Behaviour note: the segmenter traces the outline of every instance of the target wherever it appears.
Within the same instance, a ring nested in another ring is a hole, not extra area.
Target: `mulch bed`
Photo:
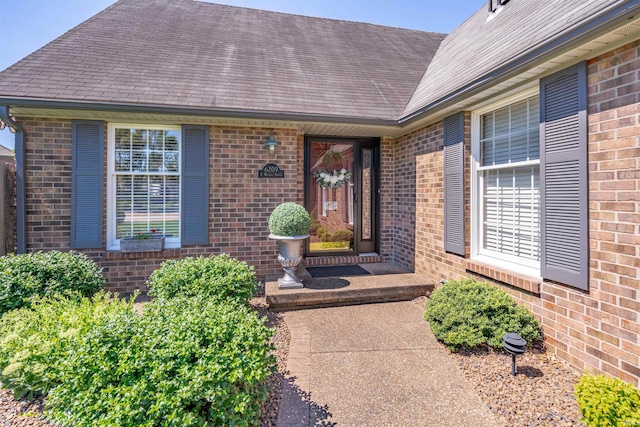
[[[514,427],[547,427],[586,426],[580,422],[581,416],[574,394],[574,387],[579,379],[579,374],[572,370],[566,362],[547,352],[543,345],[540,343],[516,358],[516,376],[511,376],[511,356],[505,352],[497,351],[487,347],[461,351],[451,354],[469,382],[484,402],[505,426]],[[424,309],[427,298],[422,296],[413,301]]]

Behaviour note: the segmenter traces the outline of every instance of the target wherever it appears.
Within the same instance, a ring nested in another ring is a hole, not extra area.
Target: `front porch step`
[[[324,307],[400,301],[410,300],[428,294],[435,288],[435,284],[428,281],[423,277],[391,263],[377,263],[373,264],[358,264],[372,274],[354,276],[318,277],[313,279],[304,267],[298,267],[298,276],[303,279],[304,289],[278,289],[277,277],[269,277],[265,285],[266,300],[271,310],[276,311],[285,311]]]
[[[371,253],[367,254],[332,256],[323,256],[307,257],[302,260],[302,266],[306,267],[311,266],[338,265],[348,265],[376,263],[384,263],[384,258],[376,253]]]

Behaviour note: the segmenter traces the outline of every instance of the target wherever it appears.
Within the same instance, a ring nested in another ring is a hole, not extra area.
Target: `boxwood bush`
[[[205,296],[220,300],[231,300],[245,304],[255,293],[257,286],[255,274],[252,266],[230,257],[226,254],[216,256],[191,258],[179,260],[169,260],[163,263],[161,267],[152,273],[147,283],[149,287],[149,295],[159,298],[167,299],[177,297]]]
[[[0,380],[4,387],[12,389],[17,398],[24,396],[30,398],[39,394],[45,394],[53,387],[61,383],[60,369],[69,351],[79,337],[98,325],[103,325],[115,317],[135,317],[131,302],[111,298],[109,293],[100,292],[92,298],[75,298],[71,299],[61,295],[34,298],[30,306],[8,312],[0,320]]]
[[[272,333],[257,315],[247,307],[200,296],[191,298],[156,299],[146,306],[142,315],[137,319],[127,316],[99,325],[81,336],[79,342],[62,362],[61,385],[52,389],[47,400],[51,419],[63,426],[159,426],[256,425],[261,405],[267,396],[264,380],[273,372],[275,362],[270,353],[272,347],[268,340]]]
[[[51,251],[15,255],[11,254],[0,258],[0,315],[10,310],[22,307],[29,304],[29,300],[33,295],[43,296],[58,293],[76,293],[83,296],[91,296],[104,287],[105,281],[100,268],[82,253]]]
[[[592,375],[585,373],[575,387],[575,393],[584,422],[590,427],[606,427],[610,426],[617,427],[640,426],[640,390],[622,380],[601,375]]]
[[[310,232],[311,224],[311,219],[309,214],[304,207],[292,202],[287,202],[276,207],[271,214],[268,221],[268,228],[272,234],[282,236],[296,236],[305,235]]]
[[[494,286],[470,279],[447,282],[433,292],[426,305],[425,316],[435,336],[454,352],[462,348],[470,348],[483,344],[496,348],[502,348],[502,338],[504,334],[511,332],[519,333],[530,345],[534,340],[540,339],[540,328],[535,318],[523,306],[517,306],[515,302],[508,294]]]

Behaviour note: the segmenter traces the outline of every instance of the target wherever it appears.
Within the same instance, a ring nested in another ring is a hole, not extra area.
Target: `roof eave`
[[[466,98],[481,92],[490,86],[507,80],[529,68],[551,59],[563,50],[571,48],[587,39],[601,35],[624,22],[640,12],[640,0],[632,0],[616,6],[577,27],[572,28],[546,43],[529,51],[489,73],[467,84],[439,99],[421,108],[398,119],[398,125],[407,125],[429,114],[435,113]]]
[[[243,110],[208,108],[200,108],[163,105],[112,103],[70,100],[58,100],[35,98],[29,98],[5,96],[0,95],[0,105],[17,107],[71,109],[107,111],[189,115],[198,116],[211,116],[227,118],[236,118],[262,120],[272,120],[304,122],[312,121],[316,122],[381,126],[398,126],[398,119],[372,118],[328,115],[322,114],[301,113],[274,111]]]

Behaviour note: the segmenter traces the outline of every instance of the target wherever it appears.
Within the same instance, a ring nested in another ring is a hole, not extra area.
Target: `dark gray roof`
[[[286,112],[372,119],[397,119],[445,35],[361,23],[315,18],[185,0],[121,0],[112,6],[0,73],[0,97],[188,107],[195,109],[211,109]]]
[[[535,49],[564,32],[604,11],[614,5],[625,3],[624,0],[512,0],[490,19],[487,5],[483,7],[444,39],[401,116],[407,116],[471,83],[495,69]]]

